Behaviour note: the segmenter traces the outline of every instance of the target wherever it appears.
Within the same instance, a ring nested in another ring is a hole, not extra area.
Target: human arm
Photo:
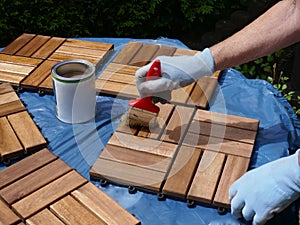
[[[225,40],[210,47],[214,61],[214,66],[215,70],[220,70],[245,63],[258,58],[272,53],[278,50],[291,45],[299,41],[300,39],[300,0],[285,0],[280,1],[259,17],[240,31]]]
[[[198,53],[193,56],[184,56],[185,60],[181,60],[180,57],[163,57],[162,62],[162,70],[164,70],[166,79],[158,79],[154,81],[145,82],[144,78],[149,67],[148,65],[138,70],[136,74],[137,87],[142,97],[149,93],[156,93],[160,91],[170,91],[179,87],[189,84],[191,77],[196,80],[205,75],[211,75],[214,71],[221,70],[234,66],[239,65],[269,54],[295,43],[300,40],[300,0],[284,0],[279,2],[258,18],[243,29],[225,40],[210,47],[205,51],[209,50],[206,55]],[[196,76],[190,76],[190,71],[185,69],[190,66],[197,70]],[[189,82],[183,82],[179,85],[178,79],[189,80]],[[170,62],[168,68],[164,65],[167,60]],[[212,71],[204,70],[208,66]],[[196,56],[201,59],[198,61]],[[174,68],[180,68],[175,71]]]
[[[229,195],[231,202],[231,210],[232,214],[239,218],[242,217],[249,221],[253,220],[252,225],[263,225],[277,213],[281,212],[283,210],[300,196],[300,176],[299,155],[300,149],[293,155],[282,158],[266,164],[250,171],[245,174],[235,182],[234,182],[229,191]]]

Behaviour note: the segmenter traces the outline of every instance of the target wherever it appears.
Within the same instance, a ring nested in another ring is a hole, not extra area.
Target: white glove
[[[252,225],[263,225],[277,213],[279,213],[299,197],[300,191],[300,167],[298,161],[299,149],[294,155],[288,156],[266,164],[250,171],[245,174],[230,187],[229,194],[231,202],[231,210],[232,214],[239,218],[243,216],[248,221],[253,220]]]
[[[198,52],[192,56],[160,56],[153,60],[159,59],[161,62],[161,78],[153,80],[146,81],[146,75],[152,63],[142,67],[136,71],[136,82],[137,88],[141,97],[146,97],[147,95],[158,96],[162,93],[164,94],[162,96],[170,100],[171,96],[171,91],[180,87],[186,86],[196,81],[203,76],[207,75],[208,76],[212,75],[214,71],[214,61],[210,51],[207,47],[203,52]]]

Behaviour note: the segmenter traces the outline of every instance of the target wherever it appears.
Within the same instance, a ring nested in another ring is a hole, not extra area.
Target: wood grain
[[[127,64],[128,64],[135,55],[139,49],[143,46],[143,44],[139,42],[127,42],[129,43],[125,45],[119,53],[113,60],[114,63]]]
[[[114,200],[110,197],[101,191],[95,186],[89,183],[72,192],[72,196],[74,197],[82,204],[90,210],[107,224],[114,225],[119,225],[121,220],[123,224],[130,225],[139,225],[141,222],[129,213],[123,208]],[[97,198],[94,197],[97,196]]]
[[[26,224],[29,225],[42,225],[40,224],[47,225],[62,225],[66,224],[64,223],[58,218],[49,210],[47,209],[45,209],[26,220]]]
[[[159,45],[147,44],[144,43],[142,47],[141,47],[130,61],[129,63],[130,65],[139,66],[143,66],[149,63],[155,54],[159,49]]]
[[[122,83],[118,83],[110,81],[97,79],[95,82],[95,85],[97,92],[103,93],[111,95],[122,98],[137,98],[139,95],[138,91],[135,85],[126,84]]]
[[[5,203],[0,200],[0,225],[12,225],[20,221],[19,217],[14,213],[13,212]]]
[[[30,57],[32,55],[43,45],[51,38],[49,36],[37,35],[36,36],[29,41],[29,42],[16,52],[16,55],[26,56]]]
[[[14,182],[29,174],[30,173],[56,159],[57,159],[57,156],[56,156],[47,149],[46,148],[38,152],[29,157],[25,158],[17,163],[10,166],[5,169],[0,171],[0,189],[1,189]]]
[[[58,217],[66,224],[87,225],[95,224],[104,225],[108,225],[92,213],[86,208],[73,198],[72,196],[68,195],[50,206],[51,211]]]
[[[161,56],[171,56],[175,53],[176,49],[175,47],[167,46],[160,46],[160,47],[157,52],[153,55],[151,60],[154,60],[156,57]]]
[[[33,34],[29,34],[25,33],[23,34],[17,38],[4,48],[1,52],[4,53],[10,54],[14,54],[25,45],[32,39],[37,35]]]
[[[42,135],[38,128],[33,121],[27,111],[25,111],[18,113],[7,116],[10,123],[21,142],[24,147],[25,151],[27,151],[28,152],[38,148],[46,147],[46,141]]]
[[[6,117],[0,117],[0,157],[3,159],[20,155],[24,154],[23,153],[23,148],[19,141],[17,136],[15,135],[14,131],[10,125]],[[0,179],[1,181],[1,177]]]
[[[165,183],[162,190],[163,193],[168,195],[178,197],[182,199],[185,199],[191,183],[193,179],[194,173],[197,167],[197,164],[199,160],[201,153],[200,149],[193,148],[185,146],[181,146],[181,147],[172,165],[169,173]]]
[[[189,190],[187,198],[201,202],[207,203],[211,204],[214,196],[223,167],[223,164],[225,160],[225,155],[221,153],[214,152],[208,151],[204,151],[204,152],[193,180],[190,190]]]
[[[88,181],[76,172],[76,171],[72,171],[59,178],[33,193],[29,195],[17,202],[12,205],[12,208],[18,212],[22,217],[26,219],[31,216],[38,212],[65,195],[70,192],[74,190],[87,182]]]
[[[48,41],[37,50],[32,56],[33,58],[37,58],[46,59],[62,44],[65,40],[65,38],[53,37],[51,37]]]
[[[63,161],[58,159],[52,162],[22,178],[18,180],[12,184],[0,190],[0,196],[10,205],[32,193],[42,187],[53,181],[63,175],[71,171],[71,167],[70,167]]]

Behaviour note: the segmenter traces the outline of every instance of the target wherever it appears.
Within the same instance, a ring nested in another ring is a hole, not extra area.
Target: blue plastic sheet
[[[284,97],[267,82],[260,80],[249,80],[236,70],[228,69],[222,73],[215,96],[210,102],[209,110],[224,113],[259,119],[260,123],[254,151],[251,161],[250,169],[285,156],[296,150],[300,144],[299,133],[299,122],[291,107]],[[71,125],[60,122],[55,115],[55,98],[51,95],[39,96],[38,93],[28,92],[19,93],[21,99],[24,103],[49,144],[48,148],[89,180],[89,172],[90,168],[98,157],[112,134],[117,127],[123,114],[127,112],[127,100],[104,96],[97,96],[97,114],[94,121],[83,124],[77,124]],[[127,188],[111,184],[106,187],[101,187],[99,181],[91,181],[97,186],[113,198],[141,221],[143,225],[218,225],[250,224],[244,221],[238,220],[229,213],[220,216],[216,209],[198,205],[194,208],[188,208],[186,202],[170,199],[158,202],[157,195],[140,191],[134,194],[129,194]],[[108,38],[81,38],[85,40],[114,43],[116,51],[111,58],[129,41],[137,41],[182,47],[186,47],[181,41],[165,38],[159,38],[155,40],[147,40]],[[267,224],[297,224],[296,208],[294,204]],[[0,169],[6,168],[2,164]]]

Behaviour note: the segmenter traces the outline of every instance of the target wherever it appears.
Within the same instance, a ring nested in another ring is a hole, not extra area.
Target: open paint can
[[[51,71],[52,75],[53,84],[56,103],[56,115],[58,119],[66,123],[83,123],[89,121],[95,117],[96,100],[95,79],[95,66],[91,62],[84,60],[67,60],[58,63],[52,67]]]

